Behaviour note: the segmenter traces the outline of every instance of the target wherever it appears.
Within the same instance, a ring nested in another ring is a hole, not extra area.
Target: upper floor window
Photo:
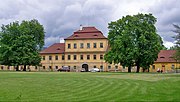
[[[52,56],[49,56],[49,60],[52,60]]]
[[[100,59],[103,60],[103,55],[100,55]]]
[[[68,54],[68,60],[72,59],[71,58],[70,54],[69,56]]]
[[[77,58],[76,54],[75,56],[74,54],[74,60],[78,59]]]
[[[100,48],[103,48],[103,43],[100,43]]]
[[[83,60],[83,55],[80,55],[80,59]]]
[[[93,55],[94,60],[96,60],[96,55]]]
[[[93,48],[97,48],[97,44],[95,43],[93,43]]]
[[[62,60],[66,59],[65,58],[63,54],[62,56]]]
[[[74,44],[74,49],[78,48],[77,47],[77,44],[75,42]]]
[[[72,48],[71,47],[71,44],[68,44],[68,49]]]
[[[80,48],[84,48],[84,44],[82,43],[80,43]]]
[[[90,43],[87,43],[87,48],[90,48]]]
[[[91,59],[90,58],[90,55],[87,55],[87,60]]]
[[[58,55],[56,55],[55,58],[55,60],[58,60]]]

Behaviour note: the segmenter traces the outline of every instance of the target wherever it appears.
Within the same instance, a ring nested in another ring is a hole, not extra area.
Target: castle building
[[[64,66],[68,66],[71,70],[72,71],[79,71],[83,68],[86,70],[84,71],[88,71],[92,68],[98,68],[102,71],[110,71],[112,70],[117,71],[122,69],[123,68],[119,65],[109,64],[105,62],[104,58],[104,54],[107,52],[108,48],[108,42],[107,38],[103,35],[103,33],[94,27],[80,27],[80,29],[76,31],[70,36],[65,39],[65,43],[56,43],[44,50],[40,52],[40,53],[42,57],[42,61],[41,61],[43,69],[48,70],[53,70],[53,71],[63,67]]]
[[[155,72],[159,70],[162,70],[162,72],[171,72],[178,71],[179,73],[180,66],[180,62],[179,62],[173,58],[173,57],[176,52],[176,50],[161,50],[158,55],[158,57],[156,61],[154,63],[150,68],[150,72]]]

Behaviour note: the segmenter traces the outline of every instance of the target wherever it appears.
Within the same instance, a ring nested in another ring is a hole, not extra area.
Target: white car
[[[89,71],[94,72],[100,72],[100,69],[98,68],[93,68]]]

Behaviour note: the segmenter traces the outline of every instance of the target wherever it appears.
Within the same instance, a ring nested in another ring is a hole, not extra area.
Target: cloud
[[[180,24],[180,15],[179,10],[180,12],[180,5],[179,7],[180,1],[178,0],[159,0],[156,4],[149,8],[149,12],[152,12],[155,16],[156,18],[157,16],[157,25],[156,23],[157,30],[160,36],[163,37],[164,41],[164,45],[166,46],[170,46],[173,45],[174,39],[175,38],[171,38],[176,35],[172,30],[174,29],[173,24]]]
[[[122,16],[131,15],[139,13],[153,13],[157,17],[158,21],[156,25],[159,34],[163,37],[164,41],[173,42],[173,37],[174,33],[170,31],[173,29],[172,24],[180,24],[180,13],[177,11],[180,11],[180,5],[179,7],[180,1],[178,0],[145,0],[147,1],[141,0],[85,0],[67,0],[69,1],[63,0],[18,0],[14,1],[10,0],[6,0],[0,3],[0,25],[9,23],[17,20],[20,21],[25,20],[36,19],[44,26],[46,34],[45,37],[45,46],[49,46],[54,43],[59,41],[60,36],[65,38],[69,36],[75,31],[79,29],[79,25],[81,24],[85,26],[94,26],[103,32],[106,37],[108,32],[107,26],[109,22],[122,18]]]

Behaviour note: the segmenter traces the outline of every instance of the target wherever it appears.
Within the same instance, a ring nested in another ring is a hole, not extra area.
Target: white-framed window
[[[111,66],[109,64],[108,69],[111,69]]]
[[[93,48],[97,48],[97,43],[93,43]]]
[[[80,48],[84,48],[84,44],[82,43],[80,43]]]
[[[103,43],[100,43],[100,48],[103,48]]]
[[[71,47],[71,44],[68,44],[68,49],[72,48]]]
[[[74,44],[74,49],[78,48],[77,47],[77,44],[75,42]]]
[[[87,43],[87,48],[90,48],[90,43]]]

